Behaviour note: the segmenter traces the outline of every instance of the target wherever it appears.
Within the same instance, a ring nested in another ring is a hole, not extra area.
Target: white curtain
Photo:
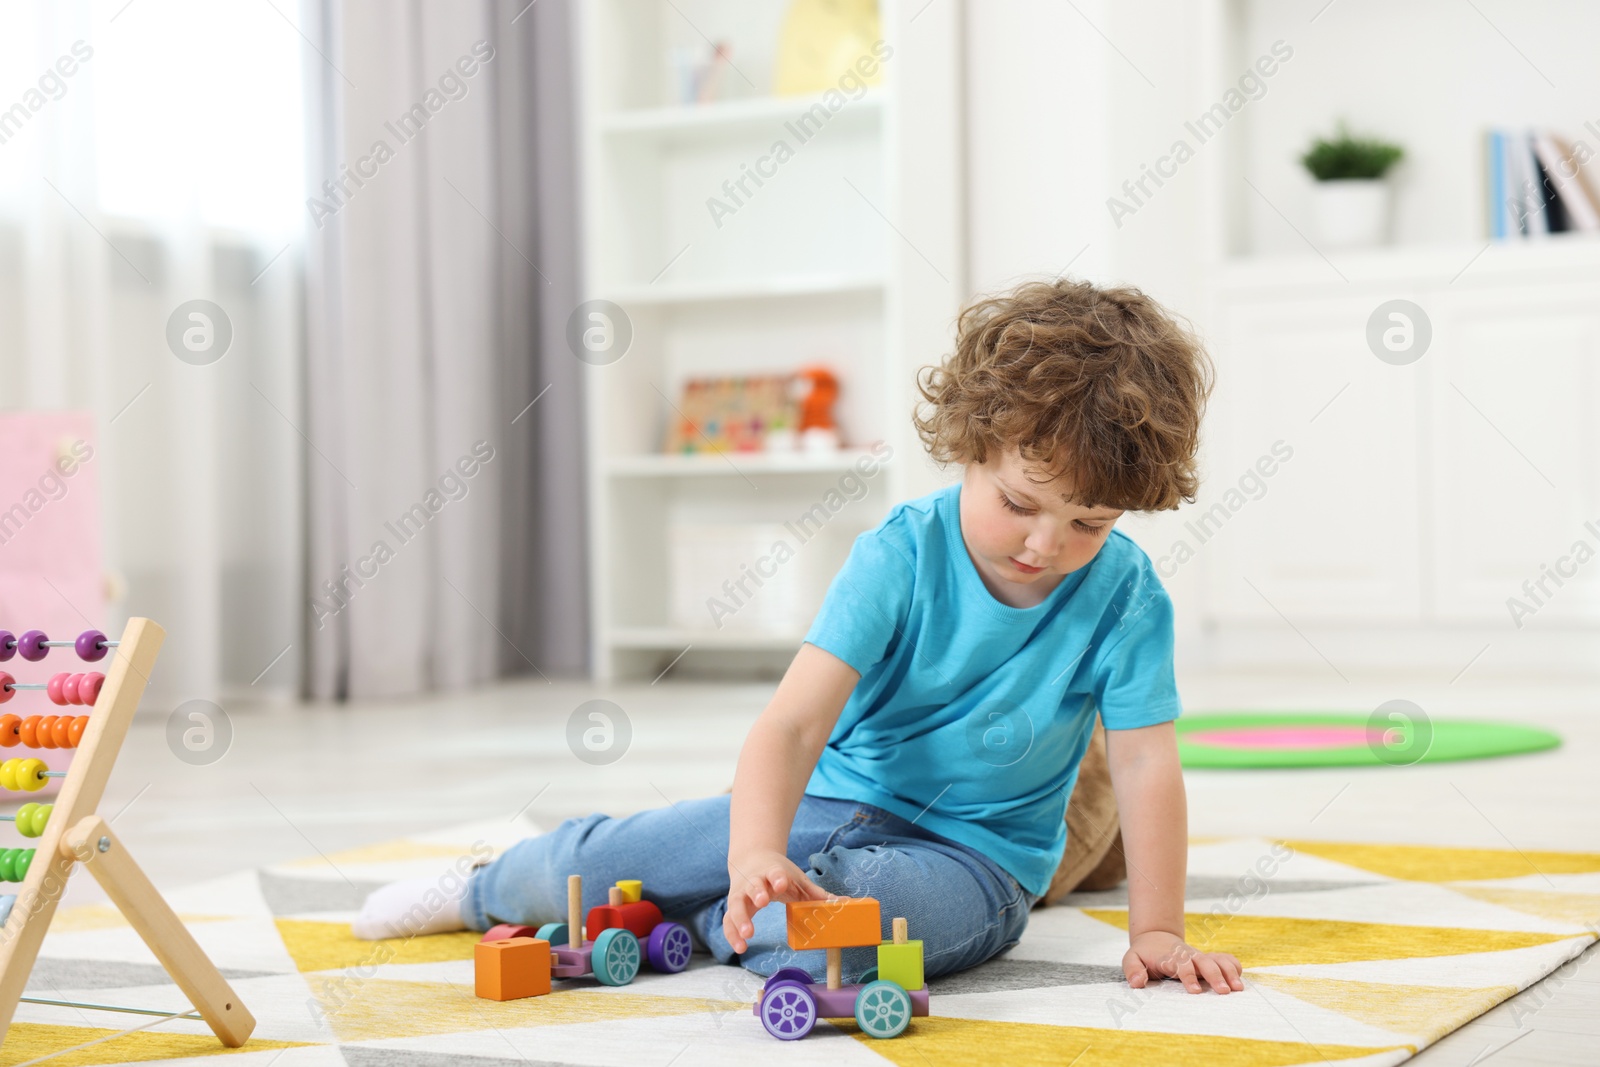
[[[562,344],[566,310],[574,305],[569,56],[564,5],[483,1],[321,0],[312,26],[318,60],[308,73],[313,93],[308,247],[308,648],[310,692],[321,697],[364,697],[463,687],[510,672],[547,677],[583,668],[583,572],[578,362]]]
[[[298,688],[302,667],[302,426],[300,334],[302,172],[301,59],[305,46],[290,18],[269,4],[115,1],[6,4],[0,11],[0,301],[0,408],[93,411],[112,602],[107,622],[116,629],[130,613],[156,618],[170,634],[149,692],[156,702],[290,694]],[[233,335],[225,353],[213,362],[180,360],[168,343],[168,319],[193,299],[219,306]]]

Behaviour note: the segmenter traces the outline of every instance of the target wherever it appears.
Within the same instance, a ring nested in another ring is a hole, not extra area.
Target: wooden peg
[[[622,889],[616,886],[612,886],[608,891],[608,905],[612,907],[620,907],[624,902],[624,895]]]
[[[907,943],[908,938],[908,924],[906,919],[902,917],[897,917],[892,920],[893,936],[893,943],[898,945]]]
[[[568,922],[569,948],[578,951],[582,946],[582,876],[574,874],[568,877]]]

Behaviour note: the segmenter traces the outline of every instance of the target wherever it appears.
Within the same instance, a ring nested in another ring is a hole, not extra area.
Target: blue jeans
[[[567,920],[567,875],[583,875],[583,911],[606,902],[608,887],[625,878],[642,879],[646,898],[657,903],[666,918],[682,923],[720,963],[737,963],[763,977],[783,967],[800,967],[819,981],[826,979],[824,953],[788,949],[784,905],[775,902],[757,912],[747,952],[735,954],[722,930],[728,891],[729,795],[721,795],[618,818],[597,814],[569,820],[549,833],[520,842],[471,876],[461,908],[468,927],[482,931],[500,922],[533,925]],[[975,966],[1017,944],[1037,898],[988,858],[871,805],[809,796],[802,797],[789,837],[787,855],[821,887],[839,895],[872,896],[880,900],[886,939],[891,918],[906,917],[911,938],[923,940],[925,975],[930,978]],[[854,981],[876,962],[876,948],[855,948],[843,951],[845,981]]]

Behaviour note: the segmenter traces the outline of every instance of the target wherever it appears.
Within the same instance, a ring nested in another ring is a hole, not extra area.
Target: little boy
[[[1192,993],[1243,989],[1237,958],[1193,950],[1183,939],[1187,811],[1172,722],[1181,712],[1173,672],[1173,609],[1146,555],[1112,525],[1126,511],[1164,510],[1195,498],[1198,430],[1211,385],[1210,363],[1193,337],[1139,290],[1061,281],[1032,283],[964,310],[953,355],[917,383],[928,406],[913,418],[934,460],[965,465],[961,482],[895,508],[877,528],[859,537],[773,698],[752,728],[741,751],[732,793],[617,819],[592,814],[517,845],[471,877],[460,900],[430,910],[419,903],[435,882],[399,883],[372,895],[354,929],[362,937],[562,920],[568,873],[585,875],[585,908],[603,902],[606,885],[647,870],[652,898],[715,956],[763,975],[796,965],[823,979],[821,955],[789,951],[782,902],[841,895],[878,897],[884,917],[907,917],[930,978],[976,965],[1016,945],[1066,848],[1064,814],[1097,715],[1107,728],[1107,750],[1129,872],[1129,948],[1122,961],[1129,985],[1142,988],[1152,976],[1177,978]],[[846,982],[876,963],[873,948],[844,951]]]

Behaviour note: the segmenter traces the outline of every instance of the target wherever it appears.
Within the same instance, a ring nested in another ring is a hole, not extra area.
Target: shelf
[[[763,137],[762,148],[779,136],[791,141],[805,140],[785,127],[823,100],[821,95],[787,97],[765,97],[713,103],[612,112],[599,118],[600,130],[608,137],[677,142],[728,140],[755,135]],[[875,88],[845,103],[816,133],[841,127],[858,129],[880,121],[888,91]]]
[[[776,473],[809,474],[844,472],[865,456],[881,466],[886,462],[878,459],[874,453],[863,449],[842,449],[835,453],[819,454],[801,452],[787,453],[737,453],[655,454],[615,457],[606,463],[606,472],[615,477],[738,476],[742,475]]]
[[[1230,257],[1221,263],[1215,278],[1219,288],[1229,291],[1272,289],[1334,283],[1452,282],[1468,283],[1498,274],[1542,271],[1586,271],[1600,266],[1600,240],[1589,234],[1571,233],[1530,240],[1506,241],[1470,241],[1326,250],[1326,259],[1314,252]]]
[[[826,274],[822,275],[797,275],[717,281],[667,282],[616,287],[605,291],[608,298],[623,306],[669,305],[783,298],[861,294],[880,292],[886,287],[886,279],[881,275]]]
[[[703,649],[764,650],[797,650],[804,640],[804,631],[782,634],[746,631],[714,630],[703,631],[670,627],[616,627],[608,632],[609,642],[614,648],[684,650],[688,647]]]

